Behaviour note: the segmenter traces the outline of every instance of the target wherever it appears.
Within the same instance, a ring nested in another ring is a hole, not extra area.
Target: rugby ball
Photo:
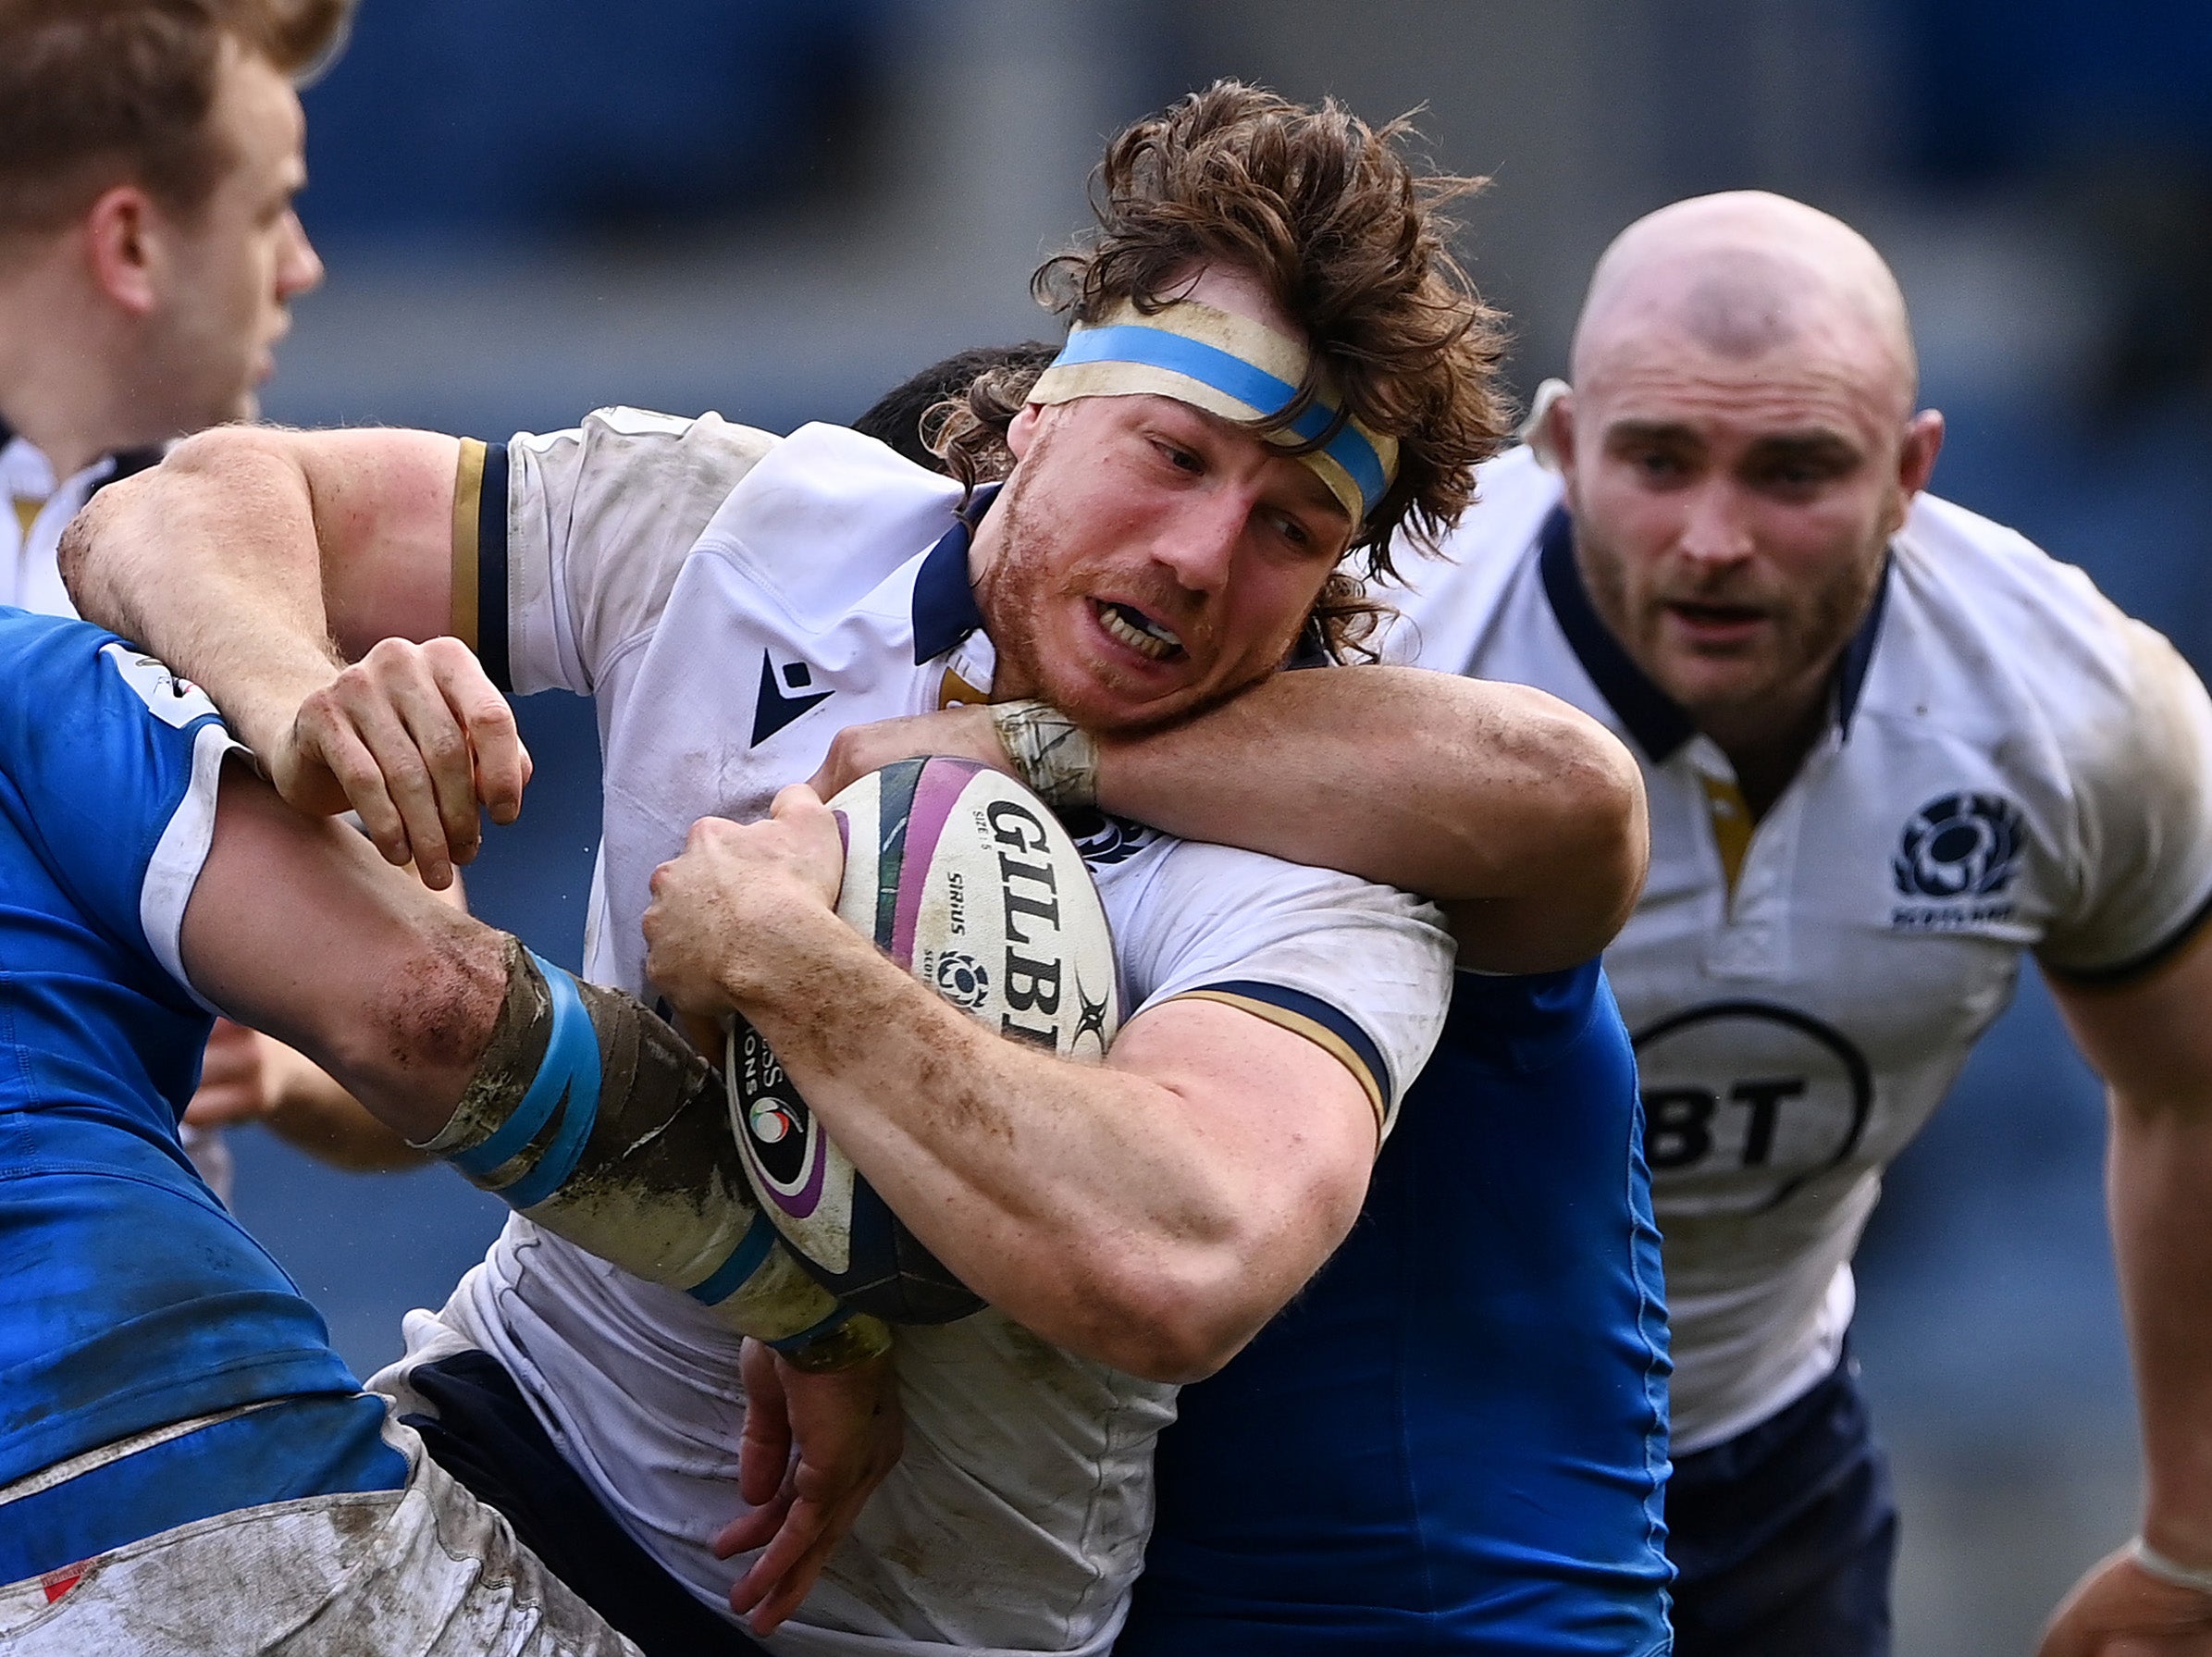
[[[1047,806],[1019,783],[971,760],[937,757],[898,761],[858,780],[828,802],[837,816],[846,855],[837,912],[901,967],[994,1031],[1071,1061],[1098,1062],[1118,1029],[1119,1007],[1112,941],[1102,903],[1075,844]],[[935,1323],[969,1315],[982,1304],[913,1237],[824,1131],[760,1033],[740,1016],[733,1022],[725,1059],[730,1110],[746,1172],[762,1209],[806,1269],[846,1305],[896,1322]]]

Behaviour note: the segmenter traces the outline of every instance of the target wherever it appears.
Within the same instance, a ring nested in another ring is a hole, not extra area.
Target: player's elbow
[[[1649,849],[1644,785],[1639,768],[1626,747],[1598,720],[1554,695],[1530,686],[1484,682],[1482,708],[1505,715],[1492,765],[1469,765],[1457,822],[1494,825],[1500,822],[1499,776],[1509,776],[1514,802],[1502,836],[1494,832],[1471,839],[1470,857],[1480,876],[1461,889],[1437,891],[1440,898],[1492,898],[1571,885],[1593,893],[1601,907],[1625,916],[1640,888]],[[1493,867],[1501,847],[1510,848],[1507,867]]]
[[[1524,825],[1524,851],[1515,859],[1508,891],[1498,896],[1444,901],[1463,966],[1488,971],[1526,973],[1558,971],[1597,957],[1625,925],[1641,895],[1650,856],[1648,809],[1641,771],[1625,746],[1595,721],[1547,697],[1555,724],[1537,787],[1541,817]]]
[[[1082,1342],[1093,1357],[1146,1380],[1180,1384],[1203,1379],[1221,1368],[1251,1337],[1267,1315],[1253,1316],[1245,1297],[1235,1293],[1227,1262],[1201,1260],[1194,1255],[1108,1290],[1095,1304],[1095,1339]]]
[[[1588,912],[1586,958],[1598,952],[1623,926],[1639,898],[1649,867],[1650,834],[1647,797],[1640,769],[1623,742],[1596,723],[1577,714],[1583,725],[1576,756],[1566,769],[1564,786],[1574,798],[1572,867],[1579,871]]]
[[[117,602],[118,585],[112,577],[123,545],[118,526],[130,517],[133,503],[128,492],[138,480],[127,479],[95,494],[65,528],[56,550],[57,570],[80,617],[130,636],[138,632]]]
[[[1544,787],[1547,821],[1540,867],[1527,871],[1533,894],[1540,895],[1550,909],[1549,926],[1557,966],[1579,962],[1598,954],[1624,924],[1639,898],[1649,864],[1650,836],[1647,799],[1640,768],[1624,743],[1594,719],[1563,702],[1546,697]]]
[[[1523,761],[1551,822],[1564,837],[1558,855],[1581,860],[1595,853],[1614,860],[1633,862],[1639,884],[1646,847],[1645,794],[1639,767],[1623,742],[1596,719],[1560,699],[1530,687],[1522,687]]]
[[[214,482],[235,488],[240,478],[259,476],[261,487],[284,468],[298,472],[284,448],[291,434],[261,427],[217,427],[184,439],[170,449],[160,464],[100,489],[63,533],[56,551],[58,572],[80,616],[133,637],[143,635],[130,612],[129,572],[143,561],[160,558],[164,527],[188,512],[192,497]]]

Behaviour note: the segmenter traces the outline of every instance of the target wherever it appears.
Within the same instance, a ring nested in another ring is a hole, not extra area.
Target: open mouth
[[[1112,601],[1094,600],[1094,608],[1101,625],[1108,635],[1150,661],[1164,662],[1180,658],[1184,653],[1182,643],[1175,633],[1130,606]]]

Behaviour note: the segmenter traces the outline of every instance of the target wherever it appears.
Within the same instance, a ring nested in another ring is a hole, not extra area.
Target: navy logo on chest
[[[832,690],[812,690],[811,671],[804,662],[788,662],[779,672],[770,655],[764,651],[750,743],[755,748],[831,697]]]
[[[1067,813],[1062,819],[1086,864],[1094,868],[1110,867],[1126,860],[1160,837],[1158,831],[1142,823],[1093,811]]]
[[[1897,896],[1909,901],[1893,909],[1891,925],[1901,930],[1945,931],[2010,919],[2017,906],[2005,895],[2018,873],[2025,838],[2022,813],[2014,803],[1999,795],[1960,791],[1933,798],[1907,821],[1890,866]]]

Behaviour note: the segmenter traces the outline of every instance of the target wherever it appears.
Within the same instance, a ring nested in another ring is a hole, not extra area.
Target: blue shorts
[[[1886,1463],[1873,1438],[1853,1360],[1847,1356],[1836,1371],[1775,1416],[1735,1439],[1678,1459],[1666,1496],[1670,1554],[1678,1569],[1674,1613],[1678,1657],[1886,1657],[1891,1648],[1890,1581],[1897,1545],[1897,1518]]]

